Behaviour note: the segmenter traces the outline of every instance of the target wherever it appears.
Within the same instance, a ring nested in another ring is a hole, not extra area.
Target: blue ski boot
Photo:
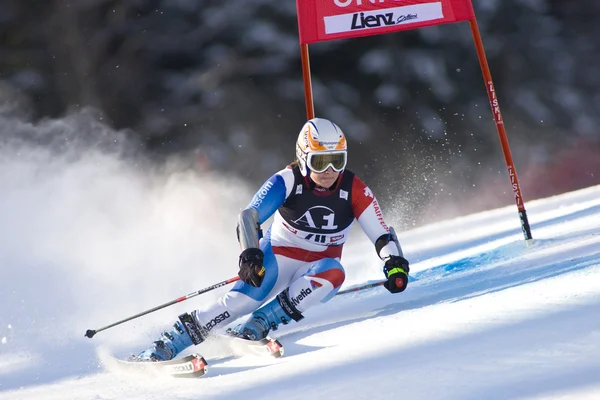
[[[193,345],[198,344],[204,341],[205,335],[193,316],[187,313],[179,316],[179,321],[175,322],[172,330],[163,332],[157,341],[156,341],[147,349],[134,358],[138,361],[163,361],[170,360],[187,348]]]
[[[252,313],[250,317],[245,323],[238,325],[232,329],[228,330],[227,334],[249,340],[256,341],[266,338],[270,330],[277,330],[279,323],[288,324],[292,319],[298,321],[303,318],[302,314],[291,304],[286,289],[275,298]],[[284,304],[289,310],[289,312],[282,308],[281,304]]]

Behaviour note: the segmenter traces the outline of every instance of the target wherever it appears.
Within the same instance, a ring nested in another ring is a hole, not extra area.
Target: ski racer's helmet
[[[306,122],[299,133],[296,146],[296,155],[302,175],[307,176],[310,170],[321,174],[331,166],[335,171],[340,172],[344,170],[347,162],[347,144],[345,136],[342,130],[334,123],[326,119],[320,118],[314,118]]]

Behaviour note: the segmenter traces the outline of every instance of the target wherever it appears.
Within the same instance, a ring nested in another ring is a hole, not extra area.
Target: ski
[[[276,358],[283,356],[284,352],[284,347],[278,340],[268,337],[258,341],[254,341],[226,334],[221,336],[234,353],[241,356],[248,355],[266,356]]]
[[[191,354],[182,358],[165,361],[141,361],[133,359],[129,360],[125,360],[111,357],[116,363],[118,367],[130,371],[154,373],[161,375],[167,375],[178,378],[197,378],[206,374],[208,365],[205,359],[201,356],[197,354]]]
[[[166,361],[148,361],[136,359],[134,356],[128,359],[117,358],[105,351],[100,351],[98,354],[101,361],[107,369],[175,377],[176,378],[196,378],[204,376],[207,372],[208,368],[208,364],[204,357],[197,354],[191,354],[184,357]],[[230,350],[234,356],[242,357],[247,356],[253,356],[279,358],[284,354],[284,348],[279,340],[268,337],[258,341],[253,341],[227,334],[216,335]]]

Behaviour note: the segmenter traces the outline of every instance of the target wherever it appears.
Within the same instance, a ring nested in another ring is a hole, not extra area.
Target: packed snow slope
[[[12,196],[0,201],[0,215],[7,223],[0,246],[1,275],[0,290],[0,398],[4,400],[24,399],[119,399],[138,400],[161,399],[411,399],[600,399],[600,186],[526,203],[535,242],[526,247],[514,205],[401,232],[406,257],[411,260],[411,283],[404,293],[392,295],[381,287],[338,296],[328,303],[306,313],[306,319],[272,333],[284,343],[287,355],[277,360],[227,356],[223,350],[203,344],[193,349],[209,359],[209,373],[203,378],[188,380],[139,376],[106,369],[98,359],[106,351],[122,356],[139,351],[182,311],[203,307],[228,288],[213,292],[105,331],[90,340],[83,336],[86,329],[95,329],[235,275],[237,250],[233,231],[236,207],[243,206],[239,193],[213,203],[202,194],[221,187],[209,180],[198,190],[190,177],[180,176],[176,181],[130,187],[111,198],[111,179],[94,186],[97,195],[83,207],[80,200],[90,200],[61,190],[60,184],[69,185],[67,175],[55,187],[13,187]],[[363,234],[357,229],[342,258],[348,274],[344,288],[382,278],[381,265]],[[155,187],[165,189],[149,197],[149,204],[141,198]],[[45,212],[34,211],[43,203]]]

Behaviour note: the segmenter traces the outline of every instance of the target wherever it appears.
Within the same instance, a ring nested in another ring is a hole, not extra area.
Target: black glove
[[[255,287],[260,287],[264,278],[265,273],[265,269],[263,265],[264,258],[264,254],[262,250],[258,248],[248,248],[241,253],[239,259],[239,268],[240,266],[239,275],[240,279],[244,282]]]
[[[384,284],[385,288],[392,293],[398,293],[404,291],[406,288],[408,283],[409,263],[406,259],[401,256],[395,256],[391,255],[385,263],[384,268],[384,272],[388,280]]]

